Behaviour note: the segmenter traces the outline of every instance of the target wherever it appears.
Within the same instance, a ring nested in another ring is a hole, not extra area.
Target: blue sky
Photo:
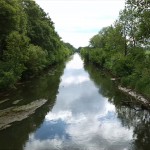
[[[120,10],[124,8],[124,2],[126,0],[35,0],[44,10],[44,11],[48,13],[52,20],[55,24],[55,28],[58,33],[62,39],[63,41],[68,42],[77,48],[81,46],[87,46],[91,37],[99,32],[102,27],[105,27],[110,25],[114,23],[114,21],[118,18],[119,12]]]

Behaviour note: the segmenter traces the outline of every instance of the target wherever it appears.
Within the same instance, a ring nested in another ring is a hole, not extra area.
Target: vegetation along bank
[[[150,1],[146,0],[140,0],[142,1],[134,0],[125,0],[125,8],[120,13],[118,18],[113,25],[104,28],[99,31],[99,33],[91,38],[89,46],[80,48],[81,54],[85,61],[92,63],[96,65],[100,68],[109,70],[114,76],[120,80],[121,86],[129,88],[143,95],[148,99],[150,99],[150,10],[149,12],[150,6]]]
[[[45,68],[61,62],[68,56],[72,53],[74,48],[68,43],[64,43],[59,36],[55,30],[54,24],[48,14],[45,13],[44,10],[37,5],[35,1],[31,0],[0,0],[0,89],[4,89],[9,87],[13,87],[17,81],[25,77],[35,75],[42,71]]]

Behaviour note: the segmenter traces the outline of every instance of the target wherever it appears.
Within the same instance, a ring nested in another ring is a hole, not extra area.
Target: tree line
[[[32,0],[0,0],[0,89],[11,87],[19,80],[27,76],[36,75],[45,68],[49,66],[53,65],[62,61],[73,52],[73,47],[63,42],[55,30],[54,24],[48,14],[44,12],[44,10]]]
[[[90,40],[89,46],[81,48],[80,52],[86,62],[90,62],[96,65],[100,68],[109,70],[115,77],[119,78],[122,85],[135,90],[149,98],[150,98],[150,0],[125,0],[125,7],[120,13],[118,19],[114,23],[114,24],[104,28],[100,30],[98,34],[94,35]]]

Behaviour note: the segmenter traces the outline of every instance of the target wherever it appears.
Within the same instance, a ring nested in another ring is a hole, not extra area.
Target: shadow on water
[[[84,66],[85,70],[89,73],[90,78],[95,84],[99,89],[99,92],[105,97],[107,97],[110,102],[115,105],[117,114],[117,116],[121,122],[123,126],[128,128],[129,129],[133,129],[133,137],[130,150],[131,149],[134,150],[149,150],[150,146],[150,112],[146,110],[141,109],[140,105],[138,104],[137,104],[136,100],[129,96],[124,94],[120,91],[118,90],[117,85],[114,81],[111,80],[111,76],[103,72],[102,72],[97,68],[91,64],[85,64]],[[132,99],[133,103],[131,106],[130,104],[126,105],[128,103],[123,103],[126,102],[131,101]]]
[[[14,150],[22,150],[24,145],[29,138],[29,134],[33,132],[38,128],[39,128],[44,119],[45,115],[49,112],[54,105],[55,103],[56,97],[58,93],[58,89],[60,81],[60,78],[63,73],[64,68],[64,64],[57,66],[50,70],[45,74],[41,75],[41,76],[34,79],[18,86],[16,90],[12,90],[8,93],[7,94],[0,97],[0,117],[2,117],[1,112],[12,107],[14,107],[14,109],[19,108],[22,106],[27,106],[27,105],[43,99],[47,100],[47,101],[44,105],[40,107],[34,112],[28,116],[23,120],[18,122],[12,123],[12,125],[6,129],[0,130],[0,150],[9,150],[7,149]],[[28,108],[27,108],[23,111],[28,114]],[[13,117],[19,117],[17,116],[10,116]]]

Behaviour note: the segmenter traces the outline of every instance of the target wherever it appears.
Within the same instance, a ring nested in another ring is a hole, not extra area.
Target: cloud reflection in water
[[[88,73],[84,71],[83,67],[83,63],[80,58],[78,54],[75,54],[73,60],[68,63],[64,71],[64,75],[62,77],[62,81],[59,88],[59,93],[57,96],[56,102],[51,112],[46,115],[44,123],[41,126],[36,132],[31,134],[28,141],[25,146],[25,150],[33,149],[32,150],[62,149],[75,150],[73,149],[101,150],[127,150],[130,142],[132,138],[133,130],[123,127],[121,123],[117,117],[115,106],[108,102],[107,98],[102,96],[98,91],[99,90],[90,79]]]

